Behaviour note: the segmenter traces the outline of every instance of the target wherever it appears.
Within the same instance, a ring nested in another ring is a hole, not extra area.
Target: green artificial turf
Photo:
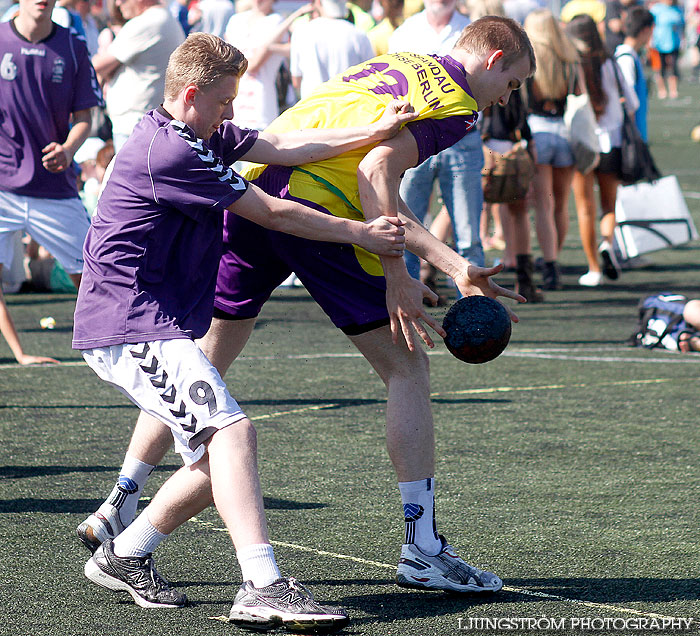
[[[476,597],[402,590],[392,583],[403,533],[400,500],[384,445],[384,390],[376,375],[301,289],[277,291],[266,307],[247,348],[227,376],[228,386],[258,426],[261,474],[271,534],[282,569],[307,583],[319,599],[344,605],[353,618],[346,634],[386,636],[517,633],[544,633],[539,629],[467,628],[469,619],[543,618],[568,621],[557,633],[584,633],[571,620],[693,618],[700,616],[700,578],[697,500],[700,482],[698,414],[700,356],[632,350],[622,344],[634,326],[636,302],[645,294],[669,290],[700,298],[700,245],[654,253],[654,267],[626,273],[619,282],[596,289],[579,288],[575,280],[586,269],[572,210],[572,227],[562,256],[565,290],[547,293],[547,303],[516,308],[520,318],[505,354],[487,365],[469,366],[454,360],[439,342],[430,358],[437,444],[437,516],[440,529],[471,564],[496,571],[506,583],[499,595]],[[239,582],[239,570],[221,520],[212,508],[178,530],[157,550],[158,567],[193,603],[184,610],[150,611],[137,608],[126,595],[110,593],[85,580],[81,571],[88,554],[75,537],[75,528],[112,489],[137,412],[118,392],[100,381],[70,348],[72,295],[8,295],[7,300],[26,351],[58,357],[65,364],[55,367],[18,367],[4,342],[0,342],[0,595],[3,611],[0,634],[16,636],[115,636],[224,635],[238,630],[216,618],[227,614]],[[700,147],[689,140],[690,129],[697,123],[700,88],[684,84],[680,102],[651,102],[651,146],[663,172],[677,174],[696,223],[700,227]],[[145,489],[148,497],[180,463],[171,453]],[[51,315],[57,320],[56,330],[41,330],[39,319]],[[621,631],[614,626],[595,633],[651,633],[644,629]],[[499,278],[510,286],[512,273]]]

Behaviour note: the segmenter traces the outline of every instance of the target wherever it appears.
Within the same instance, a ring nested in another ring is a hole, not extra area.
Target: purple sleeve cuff
[[[474,126],[476,118],[473,114],[467,116],[453,116],[441,119],[427,119],[409,123],[407,127],[414,137],[418,146],[419,160],[417,166],[428,158],[453,145],[467,134]]]

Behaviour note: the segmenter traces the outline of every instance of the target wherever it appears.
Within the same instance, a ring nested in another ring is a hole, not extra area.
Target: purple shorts
[[[377,257],[353,245],[313,241],[266,229],[233,213],[226,212],[224,222],[224,253],[220,262],[215,299],[215,315],[222,318],[243,319],[256,317],[271,294],[292,272],[296,274],[307,290],[336,326],[349,335],[355,335],[389,323],[385,297],[386,282]],[[272,166],[266,169],[253,183],[272,196],[301,203],[320,211],[350,218],[362,218],[358,211],[318,183],[309,175],[292,168]],[[291,194],[313,196],[315,201]]]

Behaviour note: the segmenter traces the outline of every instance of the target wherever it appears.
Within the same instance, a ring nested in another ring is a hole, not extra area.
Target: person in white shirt
[[[320,17],[300,25],[292,33],[290,50],[292,83],[302,99],[306,97],[318,86],[350,67],[374,57],[374,51],[370,41],[366,35],[345,19],[348,9],[345,0],[314,0],[314,6]]]
[[[483,204],[483,192],[481,182],[481,171],[484,162],[481,138],[475,127],[453,146],[429,158],[418,166],[407,171],[402,181],[400,191],[402,197],[416,216],[423,222],[427,214],[434,181],[438,178],[443,200],[452,222],[456,247],[459,254],[476,265],[484,266],[484,255],[480,237],[480,222]],[[470,23],[470,19],[456,10],[456,0],[425,0],[425,10],[408,18],[394,32],[389,40],[389,53],[406,51],[423,54],[448,55],[463,29]],[[407,251],[405,257],[409,274],[418,280],[420,269],[420,262],[417,256]]]
[[[191,32],[202,32],[212,34],[224,39],[226,27],[228,22],[235,12],[234,6],[232,0],[200,0],[189,9],[188,14],[188,22],[191,26]]]
[[[117,34],[105,52],[96,54],[92,59],[93,66],[102,80],[110,80],[110,89],[105,97],[107,112],[112,122],[115,152],[121,148],[135,126],[146,112],[158,106],[163,100],[165,81],[165,72],[170,55],[186,39],[179,23],[158,0],[117,0],[119,8],[127,21]]]
[[[237,103],[234,115],[234,123],[240,127],[263,130],[280,114],[278,96],[275,82],[281,65],[287,62],[289,55],[288,31],[293,21],[312,10],[312,4],[304,5],[285,19],[279,13],[273,12],[274,0],[253,0],[251,9],[232,16],[227,25],[224,39],[242,52],[248,60],[248,70],[240,79]]]

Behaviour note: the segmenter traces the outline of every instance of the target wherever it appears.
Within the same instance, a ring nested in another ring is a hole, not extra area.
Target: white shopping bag
[[[673,174],[651,183],[645,182],[618,188],[615,213],[617,224],[615,235],[616,241],[624,258],[630,258],[646,253],[687,243],[698,238],[698,234],[684,199],[677,179]]]

